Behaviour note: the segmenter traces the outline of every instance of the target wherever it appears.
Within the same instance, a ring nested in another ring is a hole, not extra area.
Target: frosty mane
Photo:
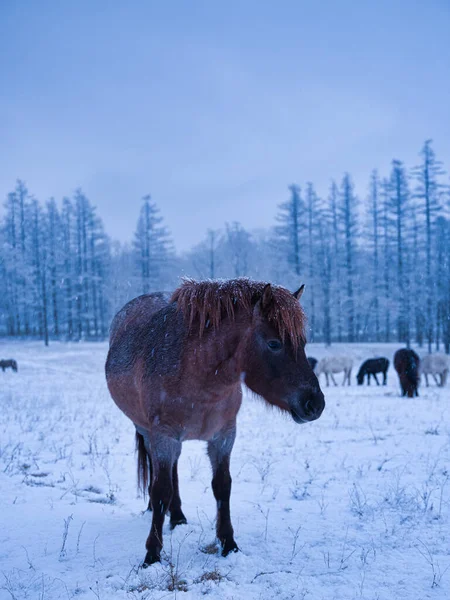
[[[228,280],[213,280],[197,281],[187,278],[174,292],[170,301],[177,303],[178,310],[182,311],[190,329],[198,321],[199,337],[203,335],[205,329],[211,326],[215,329],[219,328],[221,322],[224,317],[234,319],[237,310],[243,310],[250,313],[255,305],[261,298],[267,283],[251,280],[247,278],[240,278]],[[281,286],[271,285],[272,293],[272,300],[264,312],[265,316],[270,323],[278,332],[282,340],[289,339],[294,349],[297,349],[301,341],[305,341],[305,315],[298,301],[291,292]]]

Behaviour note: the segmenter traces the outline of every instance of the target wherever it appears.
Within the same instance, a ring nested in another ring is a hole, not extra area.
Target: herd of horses
[[[398,350],[394,356],[394,367],[398,375],[403,396],[413,397],[419,395],[418,390],[420,375],[424,376],[427,388],[429,385],[428,375],[432,375],[437,385],[443,387],[446,383],[450,367],[450,357],[440,354],[429,354],[421,359],[413,349],[404,348]],[[319,361],[313,357],[308,357],[309,362],[317,377],[325,373],[327,387],[330,379],[337,385],[333,374],[344,372],[343,385],[350,385],[353,360],[349,357],[341,355],[325,357]],[[382,374],[383,378],[382,384],[386,386],[389,361],[386,357],[367,359],[361,366],[356,376],[358,385],[362,385],[366,377],[369,386],[372,376],[377,385],[381,385],[376,374]]]
[[[229,280],[185,281],[170,295],[162,292],[143,295],[127,303],[113,319],[110,331],[109,350],[105,366],[107,386],[115,403],[134,424],[138,459],[138,482],[144,493],[149,492],[148,508],[153,514],[142,568],[161,560],[164,517],[169,513],[171,529],[187,522],[182,507],[178,477],[178,462],[183,442],[189,440],[207,441],[207,451],[212,467],[212,488],[217,508],[216,532],[223,557],[238,550],[230,515],[230,499],[231,491],[230,458],[236,434],[236,422],[242,399],[242,382],[268,405],[289,415],[296,424],[307,424],[319,418],[325,407],[325,400],[318,380],[322,373],[336,385],[334,374],[344,372],[343,384],[350,385],[353,361],[347,356],[329,356],[318,361],[305,355],[306,333],[306,318],[299,301],[305,286],[292,293],[283,287],[243,278]],[[413,350],[405,348],[395,352],[394,365],[399,377],[403,395],[418,396],[419,372],[424,374],[428,386],[428,375],[440,376],[439,385],[445,385],[449,367],[448,360],[437,366],[432,354],[421,361]],[[385,386],[390,362],[385,357],[365,360],[356,377],[359,386],[374,379],[379,386],[377,374],[382,374]],[[3,371],[9,367],[17,372],[17,364],[13,359],[0,362]]]

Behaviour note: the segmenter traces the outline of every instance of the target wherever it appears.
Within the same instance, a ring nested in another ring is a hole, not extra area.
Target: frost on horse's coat
[[[171,527],[186,522],[179,495],[177,465],[183,441],[193,439],[206,440],[213,470],[212,489],[217,502],[217,534],[224,555],[237,549],[231,524],[229,503],[231,488],[229,461],[236,433],[236,419],[242,399],[241,381],[267,402],[289,413],[298,424],[318,419],[325,405],[318,381],[307,361],[305,353],[305,317],[298,301],[304,287],[293,294],[284,288],[246,279],[219,281],[185,281],[169,298],[163,293],[144,295],[130,302],[115,316],[111,327],[110,348],[105,368],[108,387],[116,404],[135,423],[138,454],[138,473],[143,487],[150,478],[150,505],[164,508],[154,511],[144,566],[160,560],[164,515],[169,510]]]

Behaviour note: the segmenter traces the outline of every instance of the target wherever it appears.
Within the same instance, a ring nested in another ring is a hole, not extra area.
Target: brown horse
[[[411,398],[415,396],[419,396],[418,390],[419,378],[419,368],[420,360],[418,355],[411,349],[405,348],[397,351],[394,356],[394,367],[398,374],[402,391],[402,396],[407,396]]]
[[[298,301],[305,286],[293,294],[284,288],[246,279],[219,281],[185,281],[173,294],[169,302],[163,294],[152,294],[139,297],[127,304],[114,318],[111,329],[110,348],[106,364],[106,376],[109,390],[115,402],[136,426],[139,456],[137,473],[144,487],[150,470],[151,504],[153,508],[152,526],[146,544],[144,567],[160,560],[165,512],[170,511],[170,527],[186,522],[179,495],[177,465],[183,440],[206,440],[213,472],[212,487],[217,504],[217,536],[221,544],[223,557],[237,549],[230,517],[231,478],[229,464],[236,433],[236,419],[242,400],[242,381],[268,403],[290,413],[296,423],[306,423],[319,418],[325,406],[324,397],[305,355],[305,317]]]

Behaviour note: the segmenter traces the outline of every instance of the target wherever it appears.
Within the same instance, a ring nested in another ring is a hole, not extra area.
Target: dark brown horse
[[[224,556],[237,549],[230,517],[231,478],[229,464],[236,433],[236,419],[242,400],[242,381],[268,403],[290,413],[296,423],[306,423],[319,418],[325,406],[324,397],[305,356],[305,317],[298,301],[303,291],[303,286],[294,294],[281,287],[245,279],[222,281],[185,281],[173,294],[169,302],[163,294],[144,295],[130,302],[118,313],[112,323],[110,348],[106,364],[107,383],[114,401],[136,426],[139,456],[138,472],[143,486],[151,468],[151,500],[153,515],[143,566],[159,561],[162,547],[162,531],[165,514],[169,510],[171,527],[186,522],[179,495],[177,465],[183,440],[206,440],[213,472],[212,487],[217,504],[216,531]]]
[[[411,349],[404,348],[397,351],[394,356],[394,367],[398,374],[402,391],[402,396],[407,396],[411,398],[414,396],[419,396],[418,392],[419,376],[419,368],[420,360],[418,355]]]
[[[371,377],[372,375],[375,380],[377,385],[380,385],[377,377],[377,373],[383,373],[383,385],[386,385],[387,381],[387,373],[389,366],[389,360],[383,357],[366,360],[361,366],[358,372],[357,377],[357,381],[358,385],[362,385],[364,381],[364,377],[367,376],[368,384],[369,386]]]
[[[13,359],[4,359],[0,360],[0,368],[1,368],[3,372],[8,368],[10,368],[15,372],[19,371],[18,370],[17,362]]]

